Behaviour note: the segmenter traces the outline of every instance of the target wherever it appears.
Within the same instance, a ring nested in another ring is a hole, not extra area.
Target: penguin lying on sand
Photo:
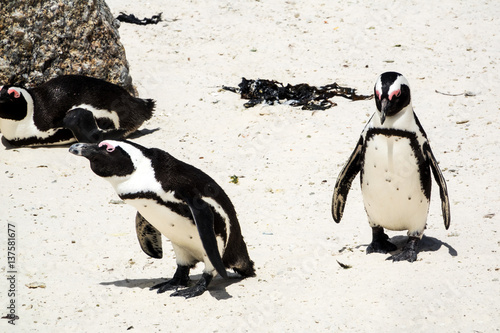
[[[77,143],[70,146],[70,153],[88,158],[94,173],[108,180],[113,186],[120,198],[137,209],[136,229],[139,242],[144,252],[154,258],[162,258],[161,234],[170,239],[176,256],[177,269],[172,279],[154,286],[150,289],[158,289],[158,293],[187,286],[189,281],[189,271],[198,262],[203,262],[205,266],[201,279],[194,286],[174,292],[171,296],[183,296],[187,298],[201,295],[207,288],[213,277],[218,273],[223,277],[227,278],[226,268],[231,268],[244,277],[255,276],[254,263],[250,260],[233,205],[221,187],[211,178],[200,170],[176,159],[164,151],[154,148],[149,149],[128,141],[103,141],[98,144]]]
[[[430,168],[439,187],[445,228],[448,229],[450,224],[450,209],[446,183],[428,142],[426,134],[412,108],[409,84],[401,74],[393,72],[386,72],[379,77],[374,88],[377,110],[365,127],[351,156],[338,176],[332,200],[332,214],[335,221],[340,223],[350,186],[357,173],[361,171],[361,187],[365,208],[372,231],[372,241],[366,252],[388,253],[397,249],[395,245],[389,242],[383,228],[394,230],[408,230],[409,239],[401,253],[393,255],[388,258],[397,261],[406,260],[412,262],[417,259],[417,247],[426,226],[431,192],[431,183]]]
[[[26,146],[64,144],[76,141],[83,142],[98,142],[105,138],[123,138],[137,130],[145,121],[151,118],[156,103],[151,99],[142,99],[133,97],[123,88],[103,80],[85,76],[75,75],[66,75],[57,77],[31,89],[7,85],[0,87],[0,130],[4,138],[11,144],[15,146]]]

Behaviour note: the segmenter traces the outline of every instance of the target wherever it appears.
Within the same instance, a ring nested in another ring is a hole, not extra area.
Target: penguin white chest
[[[55,134],[59,128],[51,129],[47,131],[40,131],[36,126],[31,115],[30,116],[18,121],[7,119],[0,119],[0,130],[7,140],[25,139],[33,137],[36,137],[41,139],[45,139]],[[75,139],[71,139],[63,142],[57,142],[63,144],[70,143],[76,141]]]
[[[374,135],[366,140],[361,188],[365,207],[370,223],[392,230],[408,230],[410,233],[424,231],[428,212],[429,202],[422,189],[418,158],[415,154],[421,154],[412,149],[410,138],[398,136]]]
[[[34,137],[41,139],[45,139],[55,134],[60,128],[54,128],[47,131],[41,131],[36,125],[34,121],[34,103],[30,94],[25,89],[17,88],[18,92],[22,94],[26,102],[26,115],[22,120],[0,119],[0,131],[4,137],[8,140],[28,139]],[[58,142],[58,144],[64,144],[77,141],[74,139],[62,142]]]
[[[124,201],[137,209],[143,217],[157,229],[175,245],[187,252],[193,257],[200,261],[204,260],[205,252],[196,226],[191,219],[182,216],[174,212],[167,207],[159,204],[155,201],[150,199],[127,199]]]

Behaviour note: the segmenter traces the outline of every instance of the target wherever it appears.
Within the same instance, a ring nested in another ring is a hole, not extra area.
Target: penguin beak
[[[75,155],[80,156],[87,157],[87,158],[96,152],[98,148],[96,144],[82,143],[76,143],[69,147],[69,152]]]
[[[380,115],[381,124],[383,125],[385,121],[387,113],[387,111],[389,104],[389,100],[386,98],[385,98],[381,100],[381,117]]]

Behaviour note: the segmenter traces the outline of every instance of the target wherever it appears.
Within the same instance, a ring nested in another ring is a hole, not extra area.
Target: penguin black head
[[[385,122],[386,117],[390,117],[395,115],[400,111],[410,104],[411,98],[409,84],[405,77],[401,74],[396,72],[385,72],[379,76],[374,88],[375,99],[377,108],[380,113],[381,125]]]
[[[0,118],[7,119],[15,120],[19,121],[25,118],[27,114],[27,109],[28,105],[24,94],[29,94],[25,89],[8,85],[7,85],[0,88]]]
[[[115,176],[122,177],[132,174],[136,170],[134,159],[127,147],[133,147],[126,142],[107,140],[99,143],[78,143],[74,144],[69,148],[69,152],[75,155],[86,157],[90,162],[91,168],[94,173],[101,177],[111,177]]]

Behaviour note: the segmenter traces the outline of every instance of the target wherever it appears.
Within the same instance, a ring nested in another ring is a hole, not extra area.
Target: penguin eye
[[[389,100],[393,100],[392,99],[394,96],[399,97],[401,94],[401,90],[399,89],[397,90],[392,92],[389,96]]]
[[[105,142],[101,142],[98,146],[99,148],[104,147],[105,147],[106,151],[111,153],[112,152],[115,150],[115,147],[110,144],[111,143]]]
[[[20,93],[13,88],[9,88],[7,92],[10,96],[11,95],[13,94],[14,98],[18,98],[20,97]]]

